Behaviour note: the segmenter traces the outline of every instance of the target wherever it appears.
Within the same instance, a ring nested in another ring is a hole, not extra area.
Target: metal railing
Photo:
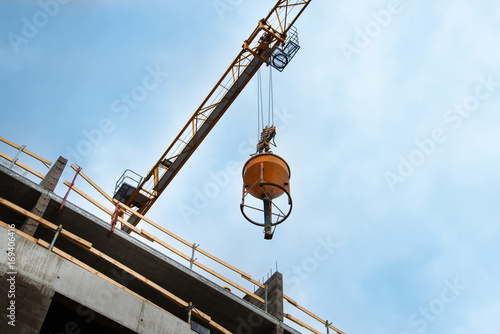
[[[0,141],[16,149],[17,151],[15,157],[11,157],[3,152],[0,152],[0,157],[4,159],[11,164],[7,167],[12,170],[14,166],[17,166],[28,172],[33,175],[41,179],[44,179],[44,175],[40,173],[28,166],[20,162],[19,159],[23,153],[39,161],[48,168],[53,164],[45,159],[26,149],[26,145],[19,145],[12,142],[0,136]]]

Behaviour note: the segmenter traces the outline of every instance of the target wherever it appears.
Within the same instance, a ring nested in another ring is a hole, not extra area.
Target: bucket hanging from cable
[[[260,134],[257,145],[256,151],[246,163],[243,168],[242,174],[243,178],[243,187],[242,202],[239,206],[244,217],[253,224],[264,227],[264,234],[265,239],[272,239],[276,226],[286,220],[291,212],[292,206],[292,200],[290,194],[290,178],[291,174],[289,166],[284,159],[270,151],[270,145],[276,146],[275,142],[276,128],[274,124],[272,70],[270,66],[269,83],[269,91],[267,116],[265,114],[263,105],[262,90],[262,81],[260,69],[258,73],[258,133]],[[259,209],[247,202],[256,200],[263,202],[263,209]],[[258,218],[257,212],[264,212],[263,220]],[[287,194],[285,200],[281,200],[277,201],[283,194]]]

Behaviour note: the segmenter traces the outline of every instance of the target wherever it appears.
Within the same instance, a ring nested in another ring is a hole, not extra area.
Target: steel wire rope
[[[263,105],[262,82],[261,69],[259,68],[257,75],[257,81],[258,90],[257,94],[258,104],[258,111],[257,109],[258,117],[258,128],[257,139],[259,142],[261,132],[264,127],[264,120]]]
[[[274,125],[274,120],[275,122],[274,115],[274,100],[273,87],[272,70],[272,66],[269,66],[269,104],[268,125]]]

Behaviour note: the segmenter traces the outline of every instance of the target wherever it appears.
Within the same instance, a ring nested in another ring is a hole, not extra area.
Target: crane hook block
[[[281,157],[270,152],[253,155],[245,164],[243,168],[243,189],[242,202],[240,206],[241,211],[244,217],[253,224],[264,227],[265,239],[271,239],[273,235],[272,227],[280,224],[289,217],[292,207],[292,201],[290,193],[290,180],[291,174],[290,169],[286,161]],[[254,201],[259,200],[263,202],[263,210],[257,208],[244,202],[249,200],[248,195],[252,196]],[[264,211],[264,218],[263,222],[259,222],[249,211]],[[277,199],[285,193],[287,197],[287,203],[281,203],[277,204],[273,201]],[[283,209],[283,205],[289,206]]]

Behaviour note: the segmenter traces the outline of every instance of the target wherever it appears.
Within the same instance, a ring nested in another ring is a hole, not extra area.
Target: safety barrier
[[[0,141],[18,150],[16,156],[13,158],[2,152],[0,152],[0,156],[9,162],[10,162],[10,170],[13,166],[17,166],[37,177],[44,180],[44,175],[40,173],[28,166],[20,162],[19,159],[22,153],[26,154],[31,157],[41,162],[48,168],[53,164],[45,159],[26,149],[26,145],[19,145],[12,142],[0,136]]]

